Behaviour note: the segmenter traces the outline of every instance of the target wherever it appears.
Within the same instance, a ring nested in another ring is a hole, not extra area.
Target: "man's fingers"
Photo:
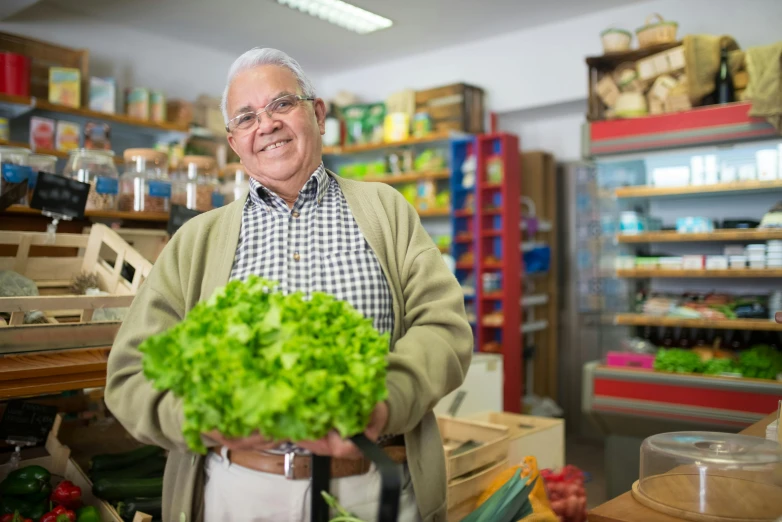
[[[341,438],[339,434],[335,431],[331,431],[328,435],[329,446],[331,447],[332,455],[337,458],[354,459],[358,459],[362,456],[360,451],[351,441]]]

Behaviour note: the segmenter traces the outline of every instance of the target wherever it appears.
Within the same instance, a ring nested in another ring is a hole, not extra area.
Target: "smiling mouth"
[[[288,144],[291,140],[281,140],[279,141],[271,144],[261,149],[261,152],[264,152],[273,150],[284,146]]]

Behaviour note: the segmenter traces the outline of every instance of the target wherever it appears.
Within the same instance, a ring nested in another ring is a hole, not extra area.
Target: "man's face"
[[[325,131],[325,105],[320,98],[314,102],[300,101],[289,113],[270,115],[266,113],[261,114],[261,122],[246,130],[237,130],[228,134],[229,144],[238,155],[250,175],[263,184],[276,188],[290,180],[298,177],[306,180],[321,162],[321,136]],[[293,73],[286,68],[274,65],[264,65],[242,71],[235,76],[228,91],[227,108],[229,120],[241,113],[261,110],[272,101],[286,94],[303,94]]]

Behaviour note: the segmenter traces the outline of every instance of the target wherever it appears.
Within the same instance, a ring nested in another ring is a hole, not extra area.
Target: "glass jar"
[[[119,188],[119,176],[114,161],[114,151],[101,150],[77,149],[71,151],[63,173],[67,177],[91,185],[86,207],[87,211],[96,211],[117,210]]]
[[[244,167],[241,163],[230,163],[225,166],[221,172],[221,192],[224,196],[224,203],[228,204],[241,198],[245,192],[249,190],[249,177]]]
[[[31,169],[30,175],[28,179],[28,190],[25,204],[29,206],[29,205],[32,200],[33,193],[37,182],[38,173],[43,172],[51,174],[56,174],[57,156],[42,154],[31,154],[29,158],[29,165]]]
[[[207,156],[184,156],[172,180],[172,194],[171,203],[181,205],[193,210],[204,212],[221,205],[222,196],[217,176],[217,167],[215,159]]]
[[[29,162],[30,150],[26,148],[16,147],[0,147],[0,197],[3,200],[11,196],[2,196],[12,190],[19,193],[19,198],[14,197],[13,203],[24,203],[27,194],[25,189],[18,187],[27,185],[30,173]]]
[[[170,210],[170,201],[172,194],[172,187],[168,177],[168,155],[164,152],[152,149],[126,149],[123,155],[125,162],[125,171],[120,179],[119,211],[166,213]]]

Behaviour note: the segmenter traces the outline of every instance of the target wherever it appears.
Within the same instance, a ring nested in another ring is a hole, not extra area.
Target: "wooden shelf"
[[[433,133],[428,136],[420,138],[411,138],[407,140],[397,142],[354,145],[349,145],[333,147],[323,147],[322,152],[325,155],[345,155],[400,147],[413,145],[430,143],[449,140],[451,133]]]
[[[682,270],[660,269],[636,269],[632,270],[616,270],[616,276],[620,278],[782,278],[782,269],[738,269],[716,270]]]
[[[110,347],[82,349],[0,356],[0,400],[56,393],[90,387],[105,386],[106,366]]]
[[[167,222],[170,214],[166,213],[138,212],[108,211],[86,211],[84,216],[88,218],[105,219],[120,219],[132,221]],[[4,211],[15,214],[32,215],[39,215],[42,213],[38,210],[18,205],[13,205]]]
[[[450,170],[446,169],[429,171],[419,172],[413,172],[395,175],[393,174],[388,174],[380,176],[368,176],[362,179],[363,181],[372,182],[379,182],[389,184],[396,184],[409,183],[430,180],[448,179],[450,176]]]
[[[455,266],[456,266],[457,269],[464,270],[471,270],[474,268],[474,264],[471,262],[457,262]]]
[[[622,243],[692,242],[719,241],[754,241],[777,240],[782,239],[782,229],[774,228],[768,228],[766,229],[723,229],[708,233],[680,233],[673,231],[650,232],[632,235],[617,235],[617,242]]]
[[[61,114],[68,114],[85,118],[111,122],[134,126],[144,127],[159,131],[188,133],[189,129],[189,125],[182,125],[177,123],[165,122],[158,122],[134,119],[124,115],[103,113],[82,108],[77,108],[49,103],[48,101],[34,97],[27,97],[11,96],[4,94],[0,94],[0,104],[22,105],[34,109]]]
[[[485,300],[502,300],[504,296],[504,292],[490,292],[492,293],[487,293],[483,294],[482,299]]]
[[[470,235],[471,236],[458,236],[454,238],[453,242],[463,244],[467,243],[471,243],[474,241],[474,237]]]
[[[675,317],[664,317],[650,316],[642,314],[617,314],[614,321],[616,325],[639,326],[654,326],[719,329],[751,330],[760,331],[782,331],[782,324],[779,324],[770,319],[727,319],[723,320],[703,319],[687,319]]]
[[[708,185],[672,187],[634,186],[617,188],[614,195],[618,198],[643,198],[675,196],[700,196],[723,195],[740,192],[752,192],[772,190],[782,190],[782,180],[774,180],[772,181],[746,181]]]
[[[475,215],[473,210],[467,210],[461,209],[463,210],[458,210],[454,211],[454,217],[460,218],[467,217],[472,217]]]
[[[423,218],[430,217],[446,217],[450,215],[450,210],[446,208],[444,209],[417,210],[418,215]]]

